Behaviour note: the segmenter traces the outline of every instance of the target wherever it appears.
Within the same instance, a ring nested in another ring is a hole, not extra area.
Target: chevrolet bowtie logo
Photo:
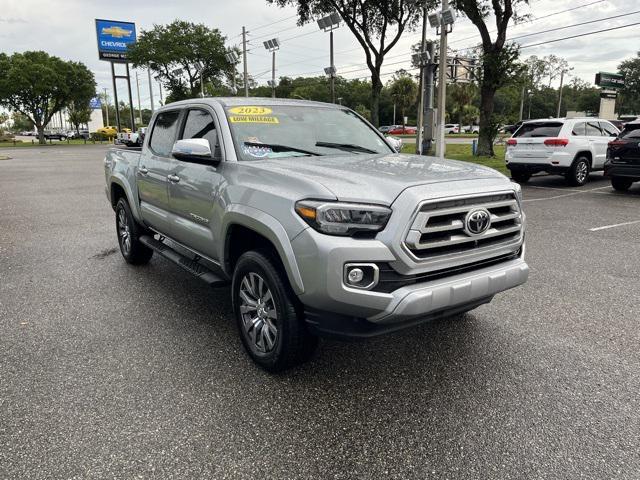
[[[120,38],[129,37],[133,34],[133,30],[128,30],[118,26],[112,26],[107,28],[103,27],[102,32],[103,35],[109,35],[115,38]]]

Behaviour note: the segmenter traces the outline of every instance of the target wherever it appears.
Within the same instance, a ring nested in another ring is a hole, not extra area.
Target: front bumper
[[[377,335],[404,328],[438,317],[447,316],[472,309],[481,304],[489,302],[495,294],[522,284],[527,280],[529,269],[523,257],[523,248],[519,256],[496,264],[399,288],[389,293],[367,290],[360,290],[346,286],[343,281],[343,267],[348,262],[390,262],[395,260],[393,253],[385,244],[376,240],[363,240],[322,235],[312,229],[305,229],[292,243],[305,288],[304,293],[299,297],[305,308],[307,321],[313,331],[320,334],[342,337],[365,337]]]

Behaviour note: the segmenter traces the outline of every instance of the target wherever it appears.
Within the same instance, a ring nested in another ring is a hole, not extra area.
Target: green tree
[[[203,24],[197,24],[185,21],[177,20],[168,25],[156,25],[150,30],[142,32],[135,45],[129,48],[128,57],[135,67],[150,68],[168,91],[167,102],[200,96],[200,75],[198,71],[199,66],[203,66],[202,77],[206,82],[220,81],[230,75],[232,68],[226,59],[225,39],[218,30],[209,28]]]
[[[92,112],[89,106],[89,102],[72,101],[68,107],[68,119],[75,129],[79,135],[79,129],[81,124],[86,124],[90,121]]]
[[[471,83],[455,83],[449,88],[447,93],[450,93],[450,97],[453,103],[453,113],[456,117],[461,128],[466,125],[472,123],[476,119],[479,112],[477,107],[471,104],[477,98],[477,86]]]
[[[400,70],[394,76],[393,80],[390,82],[389,89],[391,97],[395,103],[401,114],[403,127],[405,126],[405,121],[406,111],[415,104],[418,91],[418,86],[411,76],[406,71]]]
[[[25,115],[15,110],[12,114],[12,128],[15,132],[26,131],[32,131],[34,127],[33,122]]]
[[[65,61],[41,51],[14,53],[11,57],[0,53],[0,104],[5,106],[26,116],[36,127],[41,145],[45,143],[44,129],[54,115],[74,101],[80,101],[85,98],[90,98],[95,95],[95,82],[93,74],[82,63],[69,61]]]
[[[291,5],[297,7],[300,25],[305,24],[318,17],[338,12],[344,22],[353,34],[365,53],[365,60],[371,74],[371,116],[372,122],[375,126],[379,126],[380,100],[383,84],[381,77],[381,70],[385,57],[397,43],[405,31],[413,29],[418,23],[421,17],[421,8],[415,1],[407,0],[267,0],[268,3],[283,6]],[[436,4],[437,0],[425,0],[430,8]]]
[[[619,104],[619,114],[640,114],[640,51],[637,56],[626,60],[621,63],[618,68],[619,73],[625,76],[625,86],[621,91],[621,96]]]
[[[480,132],[478,142],[477,155],[488,156],[494,156],[493,143],[498,131],[498,119],[494,117],[494,99],[498,89],[510,83],[520,72],[522,67],[517,63],[519,52],[517,47],[512,44],[506,44],[506,38],[508,25],[516,16],[515,6],[519,4],[527,4],[529,0],[454,0],[453,4],[455,8],[464,13],[479,31],[481,39],[482,57],[482,63],[480,85]],[[493,40],[486,22],[488,18],[494,18],[496,29],[496,38]]]

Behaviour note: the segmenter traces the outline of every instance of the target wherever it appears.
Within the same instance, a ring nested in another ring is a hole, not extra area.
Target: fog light
[[[348,273],[348,275],[349,283],[354,284],[360,283],[363,280],[364,276],[364,272],[359,268],[352,268]]]
[[[344,268],[344,282],[346,286],[353,288],[369,290],[377,285],[379,278],[379,270],[377,265],[373,263],[369,263],[365,264],[346,264]]]

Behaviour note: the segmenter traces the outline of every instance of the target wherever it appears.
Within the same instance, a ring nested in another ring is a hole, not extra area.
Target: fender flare
[[[268,239],[275,247],[287,274],[291,287],[298,296],[304,293],[304,286],[289,237],[285,229],[277,219],[262,211],[253,207],[237,204],[232,204],[227,209],[223,219],[221,231],[219,257],[221,265],[226,266],[227,240],[228,230],[235,224],[252,230]],[[227,272],[231,276],[232,272]]]
[[[130,184],[124,176],[117,172],[113,172],[110,179],[109,186],[109,199],[113,206],[112,194],[111,190],[114,183],[123,189],[132,214],[137,221],[142,224],[143,222],[141,214],[137,200],[137,197],[132,190]]]

